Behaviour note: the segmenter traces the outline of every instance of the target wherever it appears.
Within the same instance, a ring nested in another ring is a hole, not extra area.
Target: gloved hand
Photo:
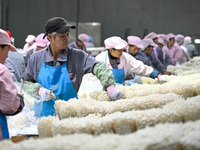
[[[161,75],[158,75],[157,79],[158,77],[158,82],[161,84],[168,82],[167,78]]]
[[[119,99],[123,99],[124,97],[124,95],[116,89],[114,85],[109,86],[107,89],[107,93],[108,91],[109,96],[113,102],[114,101]]]
[[[40,88],[39,89],[38,94],[45,100],[43,101],[48,101],[52,99],[55,99],[56,97],[54,94],[54,93],[47,89],[43,87],[42,87]]]

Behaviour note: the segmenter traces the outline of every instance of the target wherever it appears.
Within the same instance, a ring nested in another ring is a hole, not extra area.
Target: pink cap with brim
[[[162,44],[163,46],[165,44],[163,39],[162,38],[158,38],[158,43]]]
[[[43,40],[43,38],[45,34],[43,33],[39,34],[35,39],[36,43],[37,46],[42,47],[46,47],[46,46],[48,42],[48,41],[46,36]]]
[[[79,34],[78,39],[79,40],[83,42],[85,46],[89,46],[89,36],[86,34]]]
[[[184,39],[185,42],[191,43],[192,41],[191,37],[190,36],[186,36]]]
[[[35,40],[35,36],[33,35],[28,35],[26,39],[25,40],[27,43],[32,42]]]
[[[150,33],[144,37],[147,38],[151,38],[152,40],[159,37],[157,35],[155,32],[152,32]]]
[[[16,48],[11,44],[11,40],[9,36],[4,30],[0,29],[0,45],[9,45],[10,47],[10,51],[16,51]]]
[[[142,49],[144,47],[141,43],[141,39],[139,37],[135,36],[129,36],[127,37],[128,43],[128,44],[133,45],[139,48],[140,49]]]
[[[108,38],[104,40],[105,48],[108,49],[113,48],[119,50],[127,47],[128,43],[124,40],[119,37],[115,36]]]
[[[178,34],[178,36],[177,34],[175,38],[178,42],[179,41],[183,42],[184,40],[184,36],[180,34]]]
[[[150,45],[154,47],[158,47],[157,46],[153,41],[151,38],[144,38],[142,41],[142,43],[144,47],[141,49],[142,51],[146,49],[146,47],[148,47]]]
[[[167,41],[168,41],[173,38],[175,38],[175,35],[171,33],[167,34]]]

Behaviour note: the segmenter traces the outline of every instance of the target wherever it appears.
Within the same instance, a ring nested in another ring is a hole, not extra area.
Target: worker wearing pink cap
[[[10,138],[9,137],[8,127],[7,124],[6,115],[14,115],[18,113],[22,110],[24,106],[23,95],[22,93],[19,94],[16,87],[14,83],[11,75],[7,67],[2,64],[3,63],[4,63],[7,57],[9,49],[11,51],[16,51],[16,48],[11,44],[11,40],[9,36],[4,30],[0,29],[0,84],[0,109],[0,141],[4,139]]]
[[[182,58],[182,53],[183,53],[181,48],[180,47],[175,41],[175,35],[171,33],[170,32],[167,36],[167,41],[168,39],[167,45],[163,47],[163,51],[170,55],[170,62],[171,60],[170,64],[173,65],[179,65]]]
[[[17,51],[9,51],[8,53],[8,57],[7,57],[5,62],[4,64],[9,70],[15,82],[20,82],[23,74],[25,70],[25,68],[24,57]],[[12,41],[14,38],[12,36],[10,31],[6,31],[8,34],[11,40],[11,43],[13,45],[14,45],[14,41]]]
[[[138,57],[138,56],[137,54],[135,58],[144,62],[144,64],[149,65],[147,66],[151,66],[155,69],[158,70],[160,74],[165,74],[170,75],[173,73],[166,71],[166,70],[165,66],[161,63],[159,59],[156,58],[153,50],[154,47],[158,47],[157,46],[152,39],[148,38],[144,38],[142,41],[142,43],[144,47],[144,48],[141,49],[141,53],[142,51],[145,55],[145,57]]]
[[[159,35],[154,32],[149,33],[147,36],[146,35],[144,39],[148,38],[152,39],[155,44],[156,44],[153,48],[153,55],[155,55],[155,58],[159,59],[161,63],[165,66],[165,64],[164,60],[166,56],[165,57],[165,52],[163,52],[163,51],[160,47],[159,45],[158,47],[159,42],[158,44],[158,39],[161,35],[162,37],[165,35],[161,34]],[[165,69],[167,68],[166,66]]]
[[[23,52],[26,54],[29,50],[36,48],[35,39],[36,37],[33,35],[28,35],[26,39],[25,40],[26,43],[23,48]]]
[[[41,34],[37,35],[36,39],[35,37],[35,42],[37,47],[33,49],[29,50],[24,60],[25,60],[25,66],[27,66],[28,59],[29,59],[31,55],[37,51],[44,49],[47,45],[48,41],[46,36],[43,40],[43,36],[46,34],[42,33],[39,33]]]
[[[178,43],[181,48],[183,53],[182,54],[182,58],[180,62],[180,64],[186,63],[185,62],[190,60],[190,58],[187,48],[183,46],[184,40],[184,36],[180,34],[176,35],[176,39],[175,37],[177,43]]]
[[[195,46],[192,44],[192,40],[190,36],[186,36],[184,39],[184,43],[183,46],[187,48],[190,56],[190,58],[192,58],[199,55],[197,51]]]
[[[78,41],[76,42],[71,42],[73,43],[69,44],[69,47],[74,47],[72,48],[80,49],[86,52],[87,52],[87,51],[86,47],[89,46],[89,36],[87,34],[81,33],[83,34],[79,34],[78,39]]]
[[[109,67],[113,72],[113,73],[115,80],[116,83],[120,83],[120,84],[124,82],[124,79],[128,73],[134,73],[141,76],[148,76],[152,78],[156,78],[158,75],[158,71],[153,69],[152,67],[145,65],[141,61],[137,60],[134,58],[129,54],[123,51],[128,45],[128,43],[119,37],[118,36],[114,36],[104,40],[105,48],[108,50],[104,52],[103,52],[96,56],[96,59],[105,63],[107,67]]]
[[[163,51],[163,55],[162,55],[159,57],[158,57],[161,62],[165,67],[166,71],[167,69],[167,68],[170,64],[170,57],[168,53],[167,55],[167,53]],[[158,37],[158,47],[160,47],[161,51],[162,49],[165,44],[165,42],[162,36]]]

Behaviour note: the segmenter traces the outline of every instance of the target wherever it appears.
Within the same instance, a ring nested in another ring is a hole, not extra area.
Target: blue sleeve
[[[158,71],[154,69],[152,73],[150,74],[150,78],[156,79],[155,78],[157,77],[158,73]]]
[[[166,54],[165,57],[165,69],[167,70],[168,65],[170,65],[170,61],[171,63],[169,54]]]
[[[158,58],[163,65],[163,52],[161,48],[159,47],[156,48],[156,49],[158,57]]]
[[[166,71],[165,67],[160,61],[160,60],[155,57],[155,53],[152,52],[150,56],[149,56],[153,66],[153,68],[157,69],[158,71],[162,73]]]

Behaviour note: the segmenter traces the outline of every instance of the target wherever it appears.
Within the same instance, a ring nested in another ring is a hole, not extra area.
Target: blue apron
[[[4,114],[0,113],[0,126],[2,131],[3,139],[8,139],[9,138],[9,134],[8,129],[6,117]],[[0,132],[0,134],[1,134],[1,133]]]
[[[57,99],[66,100],[66,101],[70,99],[71,98],[77,98],[77,93],[73,86],[68,73],[67,68],[66,62],[62,65],[58,67],[50,66],[46,65],[43,60],[43,62],[40,71],[37,78],[37,82],[41,84],[44,88],[51,90],[56,86],[58,86],[58,88],[54,90],[53,94],[54,93],[56,97],[56,99],[54,99],[47,101],[43,101],[42,107],[42,111],[40,116],[42,116],[55,115],[55,111],[54,106],[55,102]]]
[[[125,76],[124,67],[121,69],[110,69],[113,73],[115,79],[115,83],[117,83],[122,84],[124,81]],[[105,59],[105,66],[107,63],[107,54],[106,52]]]

